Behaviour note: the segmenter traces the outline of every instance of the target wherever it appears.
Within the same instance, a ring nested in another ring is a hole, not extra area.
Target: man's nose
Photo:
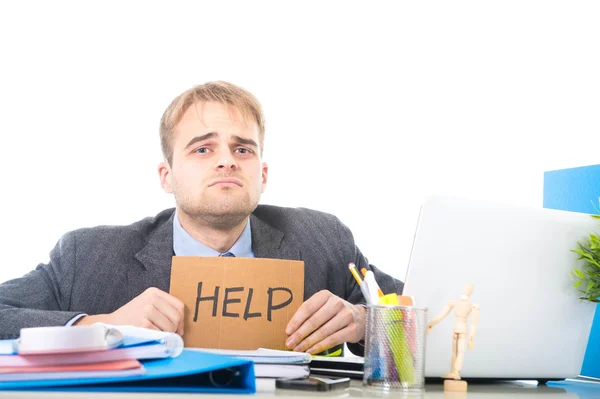
[[[236,169],[238,166],[235,158],[231,151],[227,150],[225,151],[221,151],[216,167],[218,171],[219,170]]]

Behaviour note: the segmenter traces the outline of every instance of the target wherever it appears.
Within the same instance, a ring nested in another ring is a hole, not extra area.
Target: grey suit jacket
[[[0,339],[17,338],[21,328],[43,326],[64,325],[77,314],[109,314],[124,305],[150,287],[156,287],[168,293],[173,252],[173,208],[127,226],[103,226],[72,231],[64,235],[51,252],[49,264],[42,264],[21,278],[8,281],[0,285]],[[352,303],[365,303],[360,290],[347,268],[348,262],[355,262],[358,268],[366,267],[372,269],[383,291],[402,293],[403,283],[371,266],[356,246],[350,230],[332,215],[302,208],[292,209],[260,204],[251,216],[252,246],[257,258],[301,260],[305,262],[305,300],[324,288]],[[358,345],[348,344],[352,352],[361,354],[362,348]]]

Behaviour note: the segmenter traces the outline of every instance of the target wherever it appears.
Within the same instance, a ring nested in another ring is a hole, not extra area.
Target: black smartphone
[[[316,391],[327,391],[346,388],[350,386],[350,378],[334,378],[323,376],[310,376],[305,378],[280,378],[276,380],[276,388],[285,389],[292,389]]]

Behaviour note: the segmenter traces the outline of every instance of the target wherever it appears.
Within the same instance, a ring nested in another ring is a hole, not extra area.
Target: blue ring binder
[[[101,391],[118,392],[122,391],[137,392],[186,392],[199,393],[203,392],[222,393],[256,393],[256,387],[254,369],[254,362],[226,356],[184,349],[180,356],[169,358],[141,361],[146,370],[146,374],[135,376],[100,378],[47,380],[6,382],[0,382],[0,390],[88,391]],[[230,380],[227,384],[219,383],[219,378],[226,378],[222,381]],[[227,372],[232,373],[227,376]]]

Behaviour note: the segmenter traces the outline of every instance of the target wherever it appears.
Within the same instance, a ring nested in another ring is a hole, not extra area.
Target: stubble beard
[[[191,198],[176,198],[179,208],[199,225],[203,225],[215,230],[226,231],[230,230],[240,225],[256,208],[258,204],[258,198],[254,199],[248,194],[241,198],[236,196],[221,195],[215,198],[207,198],[207,196],[202,196],[202,198],[195,200]]]

